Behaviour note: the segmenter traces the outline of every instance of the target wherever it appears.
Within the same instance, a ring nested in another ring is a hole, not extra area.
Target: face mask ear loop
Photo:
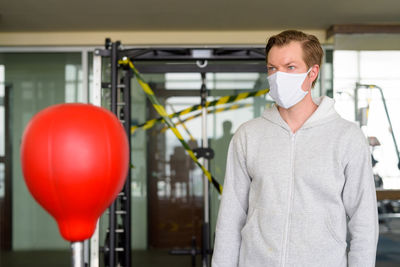
[[[312,67],[310,67],[306,73],[306,78],[312,69]],[[311,82],[310,89],[312,89],[312,84]],[[308,93],[308,90],[307,91]]]

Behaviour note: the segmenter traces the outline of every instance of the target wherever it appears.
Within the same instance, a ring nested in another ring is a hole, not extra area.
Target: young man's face
[[[305,73],[309,69],[303,59],[303,50],[300,42],[293,41],[288,44],[281,47],[277,46],[273,46],[270,50],[268,54],[268,60],[267,64],[268,76],[278,71],[289,73]],[[305,92],[311,88],[312,81],[315,80],[317,74],[319,69],[318,65],[314,65],[311,71],[303,83],[302,88]]]

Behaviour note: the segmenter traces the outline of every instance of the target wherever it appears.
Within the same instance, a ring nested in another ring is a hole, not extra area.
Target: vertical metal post
[[[210,231],[210,223],[209,214],[210,210],[209,203],[209,184],[206,176],[203,174],[203,183],[204,205],[204,216],[203,233],[202,256],[202,261],[203,267],[208,267],[210,262],[209,257],[210,243],[210,239],[209,235]],[[205,105],[207,98],[206,77],[206,73],[201,73],[202,83],[201,90],[200,94],[201,94],[202,118],[202,148],[208,148],[207,123],[207,109]],[[208,161],[204,156],[202,163],[205,168],[208,169]]]
[[[72,267],[84,267],[83,247],[83,242],[73,242],[71,243],[72,255]]]
[[[124,217],[124,232],[125,236],[124,243],[124,258],[125,266],[130,267],[131,265],[131,168],[129,168],[128,174],[126,180],[124,188],[125,204],[125,209],[126,213]],[[131,147],[130,129],[131,127],[131,86],[132,70],[130,69],[125,71],[123,92],[124,106],[124,125],[126,133],[128,137],[129,147]],[[131,161],[131,152],[129,155],[129,164]]]
[[[112,42],[111,55],[111,111],[115,114],[117,115],[117,103],[118,87],[117,89],[118,81],[118,47],[119,43],[118,42],[114,42],[113,44]]]
[[[89,243],[89,239],[88,239],[83,242],[83,258],[85,266],[88,266],[89,262],[89,249],[90,251]]]
[[[89,99],[90,103],[97,106],[101,106],[101,93],[102,87],[101,83],[102,79],[101,71],[102,67],[102,56],[98,54],[100,53],[97,49],[94,53],[93,58],[93,86],[90,91],[89,94]]]
[[[117,86],[118,82],[118,42],[113,42],[111,49],[111,111],[117,115],[117,100],[118,90]],[[115,252],[116,242],[116,200],[111,205],[109,209],[109,234],[110,240],[109,238],[110,243],[109,248],[109,267],[114,267],[116,263],[116,250]]]
[[[81,97],[82,97],[81,101],[84,103],[87,103],[88,101],[88,75],[89,77],[88,72],[89,68],[88,63],[88,53],[87,49],[83,49],[81,53],[81,57],[82,73],[82,92]]]
[[[99,50],[95,50],[93,58],[93,86],[89,94],[90,103],[97,106],[101,106],[101,74],[102,58],[99,54]],[[96,229],[90,240],[90,267],[99,267],[99,219],[96,225]]]
[[[99,223],[100,219],[99,219],[96,224],[96,228],[95,231],[90,240],[90,267],[99,267],[99,227]]]

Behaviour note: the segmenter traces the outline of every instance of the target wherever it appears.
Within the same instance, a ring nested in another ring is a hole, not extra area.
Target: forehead
[[[268,54],[268,64],[277,65],[283,65],[287,63],[294,62],[305,63],[303,59],[303,49],[301,43],[296,41],[293,41],[283,46],[273,46],[270,50]]]

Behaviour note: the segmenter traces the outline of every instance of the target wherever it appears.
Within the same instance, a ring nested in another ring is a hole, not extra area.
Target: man
[[[242,125],[235,134],[229,148],[224,188],[216,228],[216,235],[212,267],[302,266],[314,267],[374,267],[378,235],[378,225],[375,188],[371,166],[369,148],[363,134],[357,125],[341,118],[334,109],[334,100],[326,96],[312,100],[311,90],[318,76],[323,52],[317,37],[297,31],[285,31],[270,38],[266,47],[266,58],[271,95],[277,105],[265,111],[261,117],[252,120]]]

